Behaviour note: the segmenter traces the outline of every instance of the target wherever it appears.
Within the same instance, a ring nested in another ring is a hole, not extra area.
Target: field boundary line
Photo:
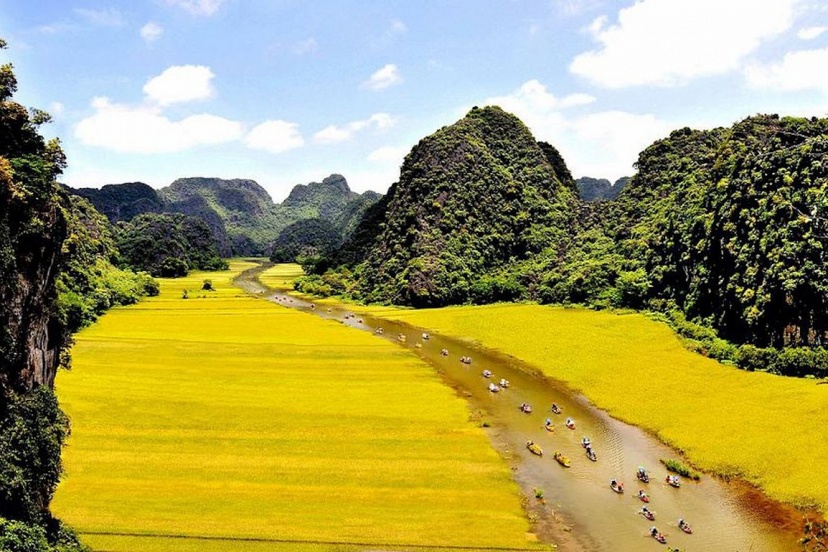
[[[147,538],[216,541],[273,543],[278,544],[307,544],[374,547],[413,549],[452,550],[491,551],[516,552],[536,552],[541,548],[525,548],[498,546],[489,547],[454,545],[434,545],[412,544],[341,541],[310,539],[285,539],[262,537],[242,537],[202,535],[129,533],[125,532],[91,531],[75,530],[77,535]]]

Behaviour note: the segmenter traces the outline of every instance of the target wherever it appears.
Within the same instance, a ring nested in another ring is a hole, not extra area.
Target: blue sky
[[[638,152],[674,128],[725,126],[756,112],[828,117],[828,3],[821,0],[373,0],[304,1],[296,0],[0,0],[0,35],[10,43],[0,60],[13,62],[19,82],[18,102],[52,112],[54,121],[44,132],[61,138],[70,163],[62,181],[77,187],[142,180],[158,188],[186,176],[254,178],[280,201],[294,184],[318,181],[334,171],[345,175],[353,189],[384,191],[396,180],[404,154],[421,138],[459,118],[474,105],[497,104],[521,117],[536,136],[559,147],[575,176],[616,178],[630,174]]]

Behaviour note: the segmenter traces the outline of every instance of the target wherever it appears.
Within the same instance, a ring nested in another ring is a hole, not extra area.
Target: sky
[[[353,190],[385,192],[397,179],[403,158],[420,139],[461,118],[473,106],[498,105],[521,118],[537,138],[558,147],[574,175],[614,179],[633,174],[638,152],[675,129],[727,126],[756,113],[828,117],[828,2],[822,0],[359,0],[0,0],[0,36],[10,43],[0,62],[12,62],[20,85],[15,101],[51,112],[54,121],[41,129],[45,135],[60,137],[70,165],[60,180],[73,187],[98,187],[105,184],[140,181],[160,188],[181,177],[251,178],[263,185],[277,202],[296,184],[320,180],[332,173],[344,174]]]

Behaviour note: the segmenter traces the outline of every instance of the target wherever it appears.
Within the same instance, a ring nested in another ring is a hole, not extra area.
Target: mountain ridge
[[[168,186],[157,190],[141,182],[106,185],[100,188],[65,188],[70,192],[88,199],[112,223],[127,222],[144,213],[179,213],[199,218],[207,223],[214,235],[217,247],[222,256],[268,254],[282,231],[292,224],[301,220],[319,218],[330,222],[344,238],[354,229],[363,212],[382,196],[376,192],[368,191],[361,194],[351,190],[344,176],[334,173],[319,182],[295,185],[286,199],[280,203],[275,203],[269,193],[255,181],[250,179],[225,179],[210,177],[186,177],[177,179]]]

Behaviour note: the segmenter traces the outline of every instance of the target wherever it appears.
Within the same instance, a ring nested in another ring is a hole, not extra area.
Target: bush
[[[491,276],[487,275],[482,277],[470,286],[469,293],[469,297],[472,303],[479,304],[485,304],[495,302],[506,302],[518,300],[525,296],[526,292],[526,288],[516,280],[515,276],[509,275],[505,275]]]
[[[165,257],[161,263],[158,270],[160,276],[166,278],[174,278],[186,276],[188,271],[188,265],[184,260],[174,257]]]
[[[0,518],[0,550],[11,552],[42,552],[49,549],[49,545],[46,536],[46,532],[42,527],[35,525],[27,525],[23,523]]]
[[[72,530],[55,519],[49,520],[46,528],[39,525],[33,525],[11,520],[0,518],[0,551],[7,552],[90,552],[89,548],[81,544]]]
[[[799,347],[794,348],[792,347],[776,351],[774,357],[771,361],[769,371],[780,375],[800,377],[807,376],[823,377],[828,376],[828,351],[822,348],[814,349]]]
[[[45,387],[39,387],[28,393],[20,395],[14,394],[6,398],[0,422],[0,495],[0,517],[29,523],[44,524],[48,505],[56,488],[61,472],[60,450],[69,430],[67,418],[59,408],[54,392]]]
[[[776,352],[772,349],[760,348],[750,344],[746,344],[739,347],[736,358],[736,363],[741,368],[750,371],[766,371],[771,364]]]

